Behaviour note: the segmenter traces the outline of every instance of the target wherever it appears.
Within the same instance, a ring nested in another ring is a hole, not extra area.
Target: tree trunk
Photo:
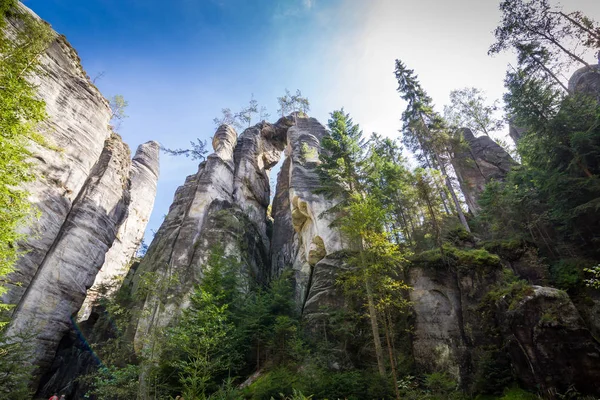
[[[392,372],[392,376],[394,384],[395,392],[397,400],[400,400],[400,395],[398,385],[398,381],[393,353],[392,343],[390,339],[390,326],[387,322],[384,315],[384,326],[386,337],[389,358]]]
[[[446,185],[449,191],[453,201],[456,208],[457,214],[461,223],[470,234],[471,231],[467,221],[460,205],[460,203],[449,178],[447,174],[445,166],[442,164],[440,156],[434,152],[437,161],[440,167],[441,171],[444,176]]]
[[[448,208],[447,203],[447,199],[444,192],[439,186],[436,181],[434,181],[435,185],[438,190],[439,191],[443,206],[447,214],[451,214]],[[426,149],[423,143],[421,142],[420,138],[418,138],[419,144],[422,148],[426,163],[429,168],[430,169],[434,169],[427,155],[428,152],[436,154],[433,152],[429,149]]]
[[[537,65],[543,69],[546,73],[554,79],[556,83],[562,87],[565,92],[569,92],[567,87],[555,74],[533,55],[530,55],[531,57]]]
[[[370,319],[377,361],[379,373],[382,377],[385,377],[386,373],[384,362],[383,350],[379,334],[379,329],[376,312],[373,295],[370,283],[368,277],[365,277],[365,285],[367,293],[367,299]]]

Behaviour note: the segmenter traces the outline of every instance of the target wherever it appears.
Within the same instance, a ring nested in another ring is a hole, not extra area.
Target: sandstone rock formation
[[[308,295],[312,275],[317,264],[328,254],[334,253],[343,249],[340,233],[330,227],[331,217],[324,213],[335,204],[314,192],[320,186],[318,176],[315,169],[319,162],[320,142],[326,132],[326,128],[313,118],[297,117],[295,125],[288,129],[287,136],[286,159],[278,177],[276,197],[273,204],[274,228],[274,241],[271,247],[272,260],[271,274],[276,277],[283,269],[291,267],[294,271],[295,289],[295,297],[298,305],[302,307]]]
[[[106,253],[114,241],[119,227],[125,219],[130,200],[128,172],[130,167],[129,149],[114,133],[106,142],[105,148],[74,203],[52,244],[14,311],[8,334],[32,330],[36,336],[33,342],[34,352],[32,361],[43,368],[50,364],[53,358],[53,353],[64,333],[68,331],[71,318],[80,308],[86,295],[87,289],[91,286],[98,271],[104,262]]]
[[[596,378],[599,374],[600,345],[587,328],[567,293],[553,288],[523,284],[507,290],[506,276],[518,272],[519,268],[508,270],[507,265],[516,265],[519,261],[528,262],[528,254],[525,250],[517,259],[490,262],[477,266],[460,264],[449,266],[434,262],[417,263],[410,268],[407,278],[414,290],[409,291],[415,317],[412,345],[415,362],[421,370],[427,372],[444,371],[451,374],[466,391],[476,389],[478,377],[492,365],[496,375],[505,374],[510,380],[514,369],[523,386],[534,390],[540,388],[552,398],[552,394],[565,393],[571,384],[584,393],[598,393],[600,389]],[[504,291],[489,295],[500,288]]]
[[[40,96],[45,102],[49,118],[39,130],[50,146],[31,145],[32,159],[38,179],[26,185],[32,203],[39,211],[39,218],[23,229],[28,239],[20,244],[24,252],[15,266],[15,272],[8,276],[8,293],[2,298],[3,302],[15,305],[8,331],[9,335],[25,334],[35,336],[30,342],[32,347],[31,362],[39,367],[35,378],[51,364],[58,344],[63,336],[71,328],[71,320],[80,308],[89,288],[103,264],[110,248],[115,247],[106,264],[109,269],[120,268],[119,263],[128,261],[132,248],[137,248],[152,208],[158,170],[158,146],[154,143],[143,145],[132,164],[129,148],[110,127],[111,111],[108,102],[91,82],[82,68],[77,54],[63,36],[57,35],[41,59],[42,74],[32,77]],[[9,31],[19,29],[19,22],[10,21]],[[113,245],[120,231],[120,243]],[[24,11],[32,12],[21,5]]]
[[[511,156],[500,146],[489,137],[484,135],[476,138],[469,129],[463,129],[462,134],[465,143],[465,147],[458,150],[452,159],[452,164],[456,173],[459,183],[470,211],[476,215],[479,209],[477,202],[480,194],[483,190],[486,184],[492,180],[503,180],[511,167],[515,163]]]
[[[600,59],[599,64],[581,68],[573,74],[568,83],[569,92],[576,93],[576,92],[589,94],[595,97],[600,101]]]
[[[584,393],[600,393],[600,383],[597,378],[600,374],[600,344],[585,326],[578,312],[566,293],[553,288],[534,286],[533,291],[512,308],[504,307],[501,312],[499,325],[503,328],[503,333],[507,339],[508,348],[520,381],[528,387],[540,387],[545,394],[566,393],[571,385]]]
[[[153,208],[156,195],[156,189],[159,172],[158,167],[159,147],[158,143],[152,141],[139,146],[132,161],[129,175],[130,185],[129,191],[131,199],[127,211],[127,219],[121,224],[114,242],[106,254],[104,263],[96,277],[93,285],[88,291],[84,304],[79,313],[79,320],[85,320],[89,316],[94,301],[100,290],[104,290],[107,294],[113,292],[120,281],[128,272],[129,264],[139,247],[144,235],[144,230],[148,222]]]
[[[329,227],[330,221],[323,213],[332,206],[323,197],[315,194],[314,190],[319,184],[315,169],[319,159],[320,140],[326,133],[326,128],[314,119],[299,114],[280,119],[275,125],[264,122],[247,129],[238,137],[232,128],[224,125],[218,129],[213,141],[214,152],[200,166],[197,174],[187,178],[185,184],[177,190],[171,209],[156,235],[135,275],[133,293],[142,293],[149,277],[157,290],[147,294],[139,305],[140,318],[132,323],[129,335],[134,338],[135,348],[140,350],[156,328],[164,327],[185,307],[195,285],[201,281],[211,251],[218,247],[223,249],[225,255],[235,257],[241,264],[241,274],[252,283],[264,284],[287,268],[293,269],[295,274],[295,296],[301,309],[309,290],[313,271],[326,256],[342,249],[340,236]],[[284,148],[286,156],[279,178],[272,213],[275,220],[272,237],[269,231],[267,211],[270,200],[269,171],[278,161]],[[320,281],[312,281],[318,288]]]
[[[174,201],[165,220],[159,229],[145,257],[137,271],[134,281],[134,292],[140,293],[149,277],[162,288],[147,295],[140,306],[143,316],[131,325],[137,350],[144,346],[144,340],[155,328],[166,326],[175,315],[185,306],[194,287],[200,281],[212,250],[220,246],[226,255],[235,257],[242,265],[244,275],[265,283],[268,259],[269,240],[267,234],[267,211],[270,196],[269,171],[278,161],[283,145],[282,132],[270,124],[262,123],[245,130],[239,138],[231,127],[224,125],[219,128],[214,136],[213,143],[214,152],[199,167],[198,173],[187,178],[185,184],[177,190]]]

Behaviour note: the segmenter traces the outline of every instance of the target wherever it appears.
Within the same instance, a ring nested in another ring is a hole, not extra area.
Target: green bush
[[[255,400],[270,400],[271,397],[280,399],[281,395],[288,396],[293,395],[293,388],[299,385],[298,374],[286,368],[277,368],[263,375],[245,390],[245,397]]]
[[[582,259],[562,259],[550,267],[550,272],[553,285],[560,289],[567,290],[572,290],[577,288],[581,284],[583,271],[588,266],[594,264]]]
[[[539,398],[535,394],[531,393],[519,388],[509,388],[504,391],[503,396],[498,399],[501,400],[536,400]]]
[[[307,367],[295,372],[288,368],[277,368],[264,375],[246,389],[244,393],[246,398],[258,400],[269,400],[273,398],[289,397],[293,398],[294,391],[312,395],[314,399],[340,399],[353,400],[376,399],[391,399],[395,398],[393,386],[389,380],[380,376],[376,372],[354,370],[350,371],[333,371],[320,368]]]
[[[415,256],[411,261],[415,265],[432,268],[442,268],[455,267],[465,271],[489,268],[500,268],[502,265],[500,259],[497,255],[492,254],[485,249],[461,249],[445,244],[443,247],[443,255],[439,248],[422,252]]]

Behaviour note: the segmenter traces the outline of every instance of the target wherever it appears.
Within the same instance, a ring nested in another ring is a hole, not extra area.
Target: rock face
[[[129,191],[131,199],[127,211],[127,219],[121,224],[116,237],[110,249],[106,254],[104,263],[96,277],[93,285],[89,290],[79,315],[79,320],[85,320],[89,316],[94,301],[101,287],[105,286],[109,293],[114,291],[120,280],[119,278],[124,278],[128,271],[129,264],[139,247],[144,235],[144,230],[149,220],[154,205],[159,169],[159,144],[152,141],[139,146],[132,161],[129,175],[130,185]]]
[[[500,146],[487,136],[475,137],[469,129],[463,129],[462,134],[467,147],[455,153],[452,159],[452,163],[467,204],[472,213],[477,214],[479,209],[477,201],[486,184],[492,180],[503,180],[510,169],[515,163],[511,156]]]
[[[473,378],[473,370],[478,361],[477,349],[495,343],[490,341],[485,320],[481,318],[481,312],[477,309],[485,295],[498,280],[501,273],[500,263],[491,263],[476,269],[465,265],[458,265],[451,267],[441,264],[426,263],[409,269],[407,279],[413,288],[409,293],[414,312],[414,332],[412,346],[415,362],[422,371],[446,371],[465,388],[470,388]]]
[[[274,125],[263,122],[247,129],[238,137],[233,129],[224,125],[218,129],[213,141],[214,152],[200,166],[197,174],[187,178],[185,184],[178,189],[168,215],[156,235],[136,273],[133,289],[134,293],[144,293],[144,299],[139,303],[140,318],[132,323],[129,334],[133,339],[137,350],[143,349],[155,328],[166,326],[186,305],[195,285],[201,281],[211,251],[220,246],[226,256],[232,256],[240,262],[242,275],[249,279],[248,284],[264,284],[287,268],[293,269],[296,286],[295,295],[301,309],[309,291],[313,270],[326,256],[342,249],[340,236],[330,226],[330,220],[321,214],[333,205],[313,192],[319,184],[315,169],[319,159],[320,140],[326,133],[325,127],[315,120],[298,114],[281,119]],[[284,148],[286,156],[279,177],[272,213],[274,218],[273,235],[269,234],[267,211],[270,201],[269,172],[278,161]],[[144,286],[149,277],[156,289],[145,295]],[[322,283],[318,280],[313,283],[318,287]]]
[[[581,393],[600,393],[600,345],[585,326],[575,307],[566,293],[553,288],[534,286],[533,293],[525,297],[513,309],[503,308],[500,315],[500,325],[507,340],[508,346],[519,380],[528,387],[539,387],[546,394],[566,393],[572,384]]]
[[[2,298],[3,302],[15,305],[8,331],[8,335],[33,334],[31,362],[39,367],[34,380],[51,364],[59,342],[71,326],[71,319],[79,310],[98,272],[105,262],[107,252],[113,248],[106,265],[109,269],[122,267],[117,264],[129,258],[131,248],[137,248],[153,205],[158,169],[158,146],[154,143],[143,145],[132,163],[129,148],[110,128],[111,111],[108,102],[91,82],[82,68],[77,54],[63,36],[57,35],[41,59],[43,74],[31,78],[38,87],[38,94],[45,102],[49,119],[39,128],[50,147],[31,145],[32,159],[38,180],[27,184],[31,202],[39,211],[39,218],[23,229],[28,239],[20,245],[24,252],[15,267],[16,271],[7,278],[8,293]],[[9,34],[20,27],[18,21],[10,21]],[[114,242],[120,233],[118,244]],[[27,13],[31,11],[20,5]]]
[[[583,394],[600,394],[598,379],[600,375],[600,345],[587,328],[574,305],[565,292],[553,288],[524,284],[517,289],[506,290],[495,297],[488,297],[491,291],[507,287],[502,278],[516,272],[515,268],[508,269],[507,264],[513,265],[518,261],[527,262],[525,253],[522,260],[494,262],[476,267],[458,264],[450,267],[437,263],[428,262],[411,266],[407,277],[414,290],[409,291],[415,317],[412,344],[414,360],[420,371],[427,372],[445,371],[453,376],[466,391],[478,391],[482,389],[481,384],[491,384],[493,379],[513,379],[513,373],[524,386],[532,390],[541,389],[548,398],[555,398],[556,393],[565,393],[571,384]]]
[[[326,134],[326,129],[316,119],[297,117],[295,125],[288,129],[287,136],[286,159],[278,177],[277,190],[273,206],[274,226],[274,241],[271,247],[272,261],[271,274],[276,276],[286,268],[293,268],[295,283],[295,297],[298,305],[303,306],[308,294],[314,267],[328,254],[334,253],[343,249],[340,233],[331,228],[331,218],[323,212],[330,209],[334,204],[314,192],[320,185],[318,176],[315,169],[319,162],[320,141]],[[319,286],[319,281],[313,283]]]
[[[31,330],[35,333],[33,362],[43,368],[52,363],[53,353],[64,333],[68,331],[71,317],[79,310],[86,295],[87,288],[91,286],[98,271],[103,264],[107,252],[114,241],[119,227],[125,219],[130,201],[128,172],[130,167],[129,150],[115,134],[106,141],[105,149],[90,174],[53,243],[43,260],[14,312],[8,334]]]
[[[600,102],[600,60],[599,64],[581,68],[574,73],[570,79],[568,84],[569,92],[574,93],[578,92],[581,93],[586,93],[596,97]]]
[[[267,210],[270,198],[269,171],[278,161],[282,150],[286,131],[267,123],[262,123],[245,130],[239,138],[231,127],[224,125],[219,128],[214,136],[213,143],[214,152],[199,167],[198,173],[187,178],[185,184],[177,190],[174,201],[164,222],[158,231],[134,278],[134,292],[139,293],[144,290],[144,283],[150,278],[162,288],[148,294],[140,305],[142,318],[132,324],[131,332],[137,349],[143,348],[148,337],[156,328],[166,326],[186,305],[195,285],[199,283],[211,252],[220,247],[226,256],[233,256],[241,263],[244,274],[257,282],[266,282],[269,242],[267,231]]]

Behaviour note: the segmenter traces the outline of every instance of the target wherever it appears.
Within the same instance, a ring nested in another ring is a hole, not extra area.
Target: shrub
[[[562,259],[550,267],[550,271],[553,284],[559,289],[568,290],[576,289],[581,284],[581,277],[583,270],[591,264],[582,259]]]

